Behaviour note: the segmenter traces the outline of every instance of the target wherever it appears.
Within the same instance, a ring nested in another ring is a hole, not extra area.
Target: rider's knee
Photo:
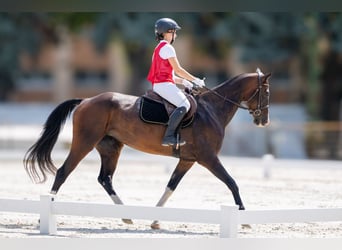
[[[184,101],[182,106],[185,107],[187,113],[190,109],[191,107],[191,106],[190,102],[187,100],[185,101]]]

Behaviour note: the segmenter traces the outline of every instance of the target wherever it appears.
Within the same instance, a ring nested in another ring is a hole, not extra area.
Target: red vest
[[[172,73],[173,69],[171,65],[168,60],[169,59],[164,59],[160,57],[159,53],[161,48],[167,44],[167,42],[161,42],[155,49],[153,55],[152,62],[147,78],[152,84],[163,82],[174,82]]]

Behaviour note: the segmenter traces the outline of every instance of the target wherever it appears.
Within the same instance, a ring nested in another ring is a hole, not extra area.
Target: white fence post
[[[52,213],[52,202],[54,201],[54,197],[51,195],[41,195],[40,198],[41,207],[40,208],[40,233],[43,234],[56,234],[57,230],[56,220],[56,216]]]
[[[239,218],[238,219],[239,213],[238,206],[221,206],[221,213],[220,232],[220,238],[237,238],[237,230],[238,226]]]
[[[270,179],[271,175],[272,168],[272,164],[274,159],[274,156],[271,154],[266,154],[264,155],[263,155],[262,159],[263,171],[263,175],[264,179]]]

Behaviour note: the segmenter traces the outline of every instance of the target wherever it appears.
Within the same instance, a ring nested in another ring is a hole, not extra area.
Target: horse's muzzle
[[[254,117],[254,123],[259,127],[263,127],[268,126],[270,122],[269,115],[267,114],[268,115],[263,116],[265,117],[261,116]]]

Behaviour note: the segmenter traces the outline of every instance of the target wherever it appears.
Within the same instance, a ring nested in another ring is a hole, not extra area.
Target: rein
[[[246,109],[246,110],[249,108],[231,99],[224,96],[223,96],[217,92],[205,86],[203,87],[201,88],[203,88],[207,91],[212,93],[219,97],[225,101],[229,102],[237,106],[242,109]],[[256,89],[251,97],[246,101],[247,103],[253,99],[259,91],[259,87],[258,89]]]
[[[231,103],[235,105],[239,108],[247,110],[255,116],[260,116],[261,114],[261,110],[268,108],[269,105],[267,105],[263,107],[261,107],[262,95],[261,90],[263,86],[269,86],[269,84],[261,82],[261,76],[263,75],[259,68],[257,69],[258,77],[258,87],[249,98],[249,99],[244,102],[248,104],[258,93],[258,101],[257,108],[254,110],[250,109],[247,105],[247,107],[231,99],[224,96],[223,96],[217,92],[205,86],[201,87],[203,88],[207,91],[214,94],[219,97],[223,99],[223,100]],[[223,83],[222,81],[221,85]]]

